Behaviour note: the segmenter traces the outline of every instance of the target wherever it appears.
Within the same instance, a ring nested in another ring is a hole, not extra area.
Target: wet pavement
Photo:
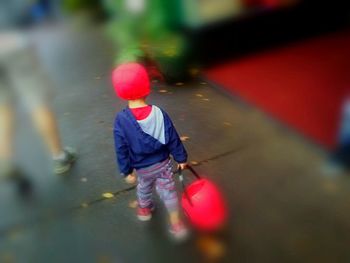
[[[25,111],[18,111],[22,126],[17,129],[18,160],[21,166],[28,174],[34,186],[33,196],[24,200],[17,196],[9,184],[0,185],[0,262],[195,262],[202,262],[199,251],[195,249],[196,234],[187,244],[176,245],[171,242],[166,233],[165,209],[160,206],[153,220],[146,224],[138,222],[129,203],[135,199],[135,190],[123,182],[117,172],[113,145],[112,126],[115,113],[124,107],[125,103],[115,98],[109,78],[114,57],[112,46],[104,36],[101,28],[76,28],[54,27],[36,32],[40,56],[55,85],[54,109],[57,114],[64,143],[79,149],[79,160],[67,177],[55,177],[50,171],[50,163],[43,144],[31,127],[28,115]],[[230,220],[226,238],[228,249],[224,262],[348,262],[350,258],[350,209],[348,200],[350,196],[350,178],[346,176],[328,177],[319,172],[326,155],[318,146],[310,143],[273,120],[257,109],[223,93],[220,89],[202,80],[191,83],[178,83],[173,86],[155,83],[149,101],[165,109],[172,118],[189,153],[189,160],[201,174],[213,180],[221,187],[230,207]],[[103,197],[103,193],[114,193],[114,198]]]

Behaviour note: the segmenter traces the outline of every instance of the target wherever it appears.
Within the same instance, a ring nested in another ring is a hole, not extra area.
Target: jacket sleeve
[[[166,123],[165,121],[167,131],[169,138],[167,145],[169,151],[173,157],[175,161],[179,163],[183,163],[187,162],[187,153],[185,147],[184,147],[182,142],[170,118],[167,114],[163,114],[165,115]]]
[[[118,164],[121,175],[125,177],[131,173],[132,173],[133,169],[131,166],[130,158],[129,153],[129,147],[124,135],[123,131],[121,127],[120,121],[117,116],[114,125],[114,138],[115,148],[117,159]]]

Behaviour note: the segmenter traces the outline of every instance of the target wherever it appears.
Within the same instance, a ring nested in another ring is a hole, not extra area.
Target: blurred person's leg
[[[338,137],[338,144],[332,152],[329,160],[324,170],[328,174],[336,174],[344,172],[350,170],[350,98],[348,95],[344,101],[342,107],[340,129]]]
[[[13,154],[13,147],[12,143],[13,139],[13,118],[14,116],[12,107],[8,104],[3,104],[2,106],[0,102],[0,161],[1,163],[5,162],[9,162],[12,160]]]
[[[17,183],[17,188],[20,194],[26,195],[30,193],[31,189],[31,184],[25,175],[20,169],[14,165],[13,157],[14,157],[13,147],[14,117],[14,113],[13,108],[9,102],[1,103],[1,100],[4,99],[3,95],[0,91],[0,182],[11,179]]]
[[[44,105],[40,105],[35,108],[32,112],[33,118],[35,125],[40,133],[46,144],[50,152],[54,162],[54,173],[60,174],[68,171],[71,167],[76,158],[76,153],[72,148],[68,147],[63,148],[61,142],[60,136],[57,123],[56,118],[53,112],[48,106]]]
[[[61,155],[63,152],[60,135],[58,131],[58,127],[56,119],[54,114],[48,106],[44,105],[39,105],[32,110],[32,114],[35,125],[39,131],[43,138],[51,154],[54,158]]]
[[[27,194],[30,190],[30,183],[25,176],[14,163],[14,149],[13,145],[14,125],[15,114],[13,105],[14,97],[13,87],[10,82],[7,65],[9,60],[8,56],[16,49],[15,43],[18,43],[16,38],[14,38],[12,34],[2,33],[0,35],[0,181],[11,179],[11,180],[15,179],[19,190],[21,194]]]
[[[0,180],[5,178],[5,177],[9,176],[13,168],[12,162],[13,156],[13,120],[14,116],[13,110],[10,103],[10,96],[9,91],[6,86],[5,78],[4,74],[0,72]]]
[[[34,48],[28,46],[14,53],[10,62],[11,78],[16,89],[16,93],[25,104],[25,106],[31,113],[34,123],[42,138],[46,144],[53,160],[54,166],[54,172],[57,174],[65,173],[70,169],[76,158],[75,151],[71,148],[62,146],[61,140],[55,114],[53,112],[50,107],[51,95],[51,83],[40,64]]]

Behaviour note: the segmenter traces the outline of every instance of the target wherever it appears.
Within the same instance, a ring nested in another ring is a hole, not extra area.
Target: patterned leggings
[[[141,208],[149,208],[153,206],[152,193],[154,185],[156,186],[156,190],[161,199],[164,203],[169,213],[178,210],[178,200],[175,183],[173,177],[171,161],[168,159],[164,161],[145,168],[139,169],[137,171],[138,178],[137,193],[138,203]]]

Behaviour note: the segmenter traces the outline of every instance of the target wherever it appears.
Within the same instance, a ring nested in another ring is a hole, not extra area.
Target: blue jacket
[[[163,161],[168,158],[171,154],[176,162],[183,163],[187,161],[187,153],[170,118],[166,112],[162,110],[164,122],[165,144],[163,144],[159,141],[143,131],[135,118],[129,108],[126,108],[117,114],[114,124],[114,138],[118,164],[121,174],[125,176],[129,175],[133,170],[147,167],[159,162]]]

